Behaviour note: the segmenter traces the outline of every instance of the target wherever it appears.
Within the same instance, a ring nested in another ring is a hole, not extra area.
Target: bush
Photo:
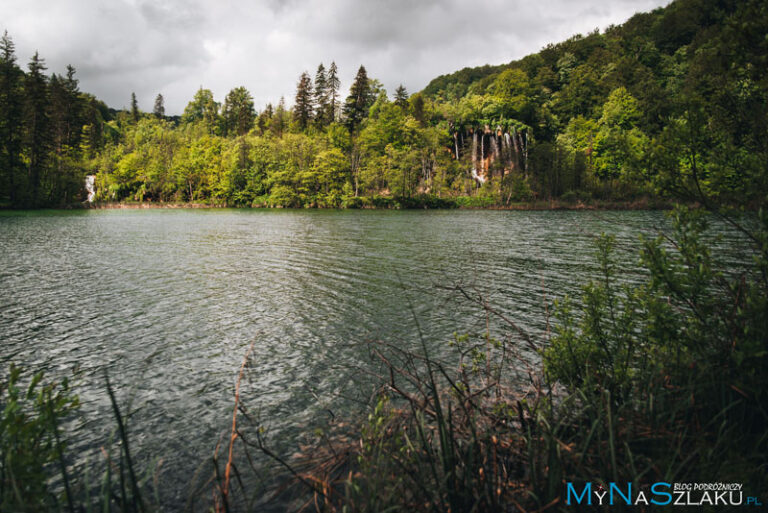
[[[36,511],[51,508],[65,497],[53,493],[47,486],[52,466],[58,465],[66,483],[67,479],[64,458],[65,445],[60,438],[59,425],[80,406],[77,397],[71,393],[67,380],[60,383],[43,383],[43,372],[37,373],[24,384],[21,369],[11,364],[7,380],[0,388],[0,511]]]

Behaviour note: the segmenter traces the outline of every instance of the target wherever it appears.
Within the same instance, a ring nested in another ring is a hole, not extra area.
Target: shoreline
[[[114,202],[96,203],[89,205],[72,205],[61,208],[66,209],[89,209],[102,210],[123,209],[128,210],[151,209],[230,209],[247,210],[258,209],[281,210],[473,210],[518,211],[553,211],[562,210],[569,211],[590,210],[597,211],[620,210],[630,211],[651,210],[670,210],[675,204],[664,200],[651,200],[644,198],[639,200],[627,201],[609,201],[595,200],[587,202],[564,202],[557,200],[548,200],[500,205],[477,206],[473,205],[448,204],[444,206],[433,206],[423,205],[403,206],[394,204],[386,206],[367,205],[358,207],[288,207],[263,205],[251,206],[234,206],[223,204],[160,202]]]

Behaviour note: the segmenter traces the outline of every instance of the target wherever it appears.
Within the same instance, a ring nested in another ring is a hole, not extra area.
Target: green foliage
[[[577,308],[570,299],[555,305],[559,320],[555,336],[542,354],[547,378],[565,385],[567,392],[581,403],[581,409],[565,408],[557,413],[578,424],[575,444],[598,448],[601,438],[589,425],[596,414],[631,419],[632,426],[609,429],[602,439],[614,451],[597,472],[629,480],[636,479],[644,462],[651,466],[643,471],[668,480],[695,479],[704,468],[723,479],[742,479],[758,490],[765,488],[766,420],[766,374],[760,371],[768,361],[768,322],[764,319],[768,306],[768,286],[763,273],[768,263],[766,217],[761,213],[759,225],[747,230],[746,241],[755,262],[736,269],[719,264],[707,240],[707,215],[680,207],[671,213],[674,230],[670,236],[645,241],[640,261],[648,274],[647,283],[632,287],[615,286],[616,271],[611,256],[614,239],[603,236],[597,243],[601,279],[587,284]],[[660,431],[658,439],[642,444],[637,439],[645,428]],[[634,462],[633,467],[617,466],[617,461]],[[693,460],[696,473],[684,463]]]
[[[608,200],[637,198],[642,195],[672,196],[703,204],[739,203],[744,197],[754,209],[768,193],[768,73],[765,4],[757,0],[724,3],[713,0],[676,0],[670,6],[634,16],[623,25],[574,37],[506,65],[475,68],[436,78],[423,91],[410,95],[400,86],[392,103],[380,83],[360,67],[342,107],[338,102],[339,80],[337,66],[318,66],[314,85],[306,72],[300,79],[294,107],[267,105],[257,118],[250,93],[241,87],[229,91],[221,111],[211,92],[201,88],[187,106],[179,125],[162,128],[162,136],[141,139],[156,148],[140,148],[132,137],[147,130],[134,94],[129,109],[116,115],[91,96],[78,91],[73,69],[65,76],[44,76],[44,60],[34,57],[26,74],[16,65],[13,44],[6,34],[0,47],[0,204],[23,207],[71,204],[82,200],[85,174],[99,174],[97,189],[100,200],[195,201],[241,206],[271,195],[276,183],[273,205],[324,205],[311,190],[312,161],[302,158],[300,166],[276,163],[283,136],[300,131],[312,139],[318,152],[338,148],[349,162],[349,172],[336,188],[348,195],[407,197],[422,194],[456,196],[475,194],[496,197],[496,205],[506,205],[517,198],[555,198],[571,192]],[[477,132],[504,134],[492,142],[489,136],[472,143]],[[244,156],[256,145],[261,149],[257,158]],[[288,168],[302,176],[276,177]],[[154,117],[163,120],[160,104]]]
[[[63,455],[66,447],[60,436],[60,426],[79,406],[78,398],[70,391],[67,380],[60,383],[44,383],[42,371],[25,380],[19,367],[11,365],[6,381],[0,383],[0,508],[4,511],[39,511],[51,508],[58,502],[72,501],[71,497],[66,498],[67,489],[58,498],[49,488],[48,482],[53,467],[58,464],[66,482],[67,477]]]
[[[241,136],[247,134],[253,126],[254,122],[255,114],[252,96],[246,88],[241,86],[230,91],[226,97],[222,111],[223,135],[237,135]]]
[[[343,111],[345,122],[351,133],[354,132],[366,116],[371,105],[376,98],[375,94],[371,89],[371,85],[365,67],[361,65],[358,71],[351,87],[350,92],[344,104]]]

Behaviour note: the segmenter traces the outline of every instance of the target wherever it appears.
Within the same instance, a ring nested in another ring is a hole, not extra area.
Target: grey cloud
[[[666,4],[668,0],[573,1],[561,0],[422,0],[108,0],[3,0],[0,4],[0,19],[16,42],[20,62],[24,63],[37,48],[53,72],[61,72],[68,62],[77,67],[82,89],[93,93],[115,107],[126,105],[132,90],[138,94],[142,108],[150,109],[155,95],[162,91],[169,113],[180,113],[200,85],[211,88],[220,101],[230,88],[243,84],[251,91],[259,107],[284,95],[290,104],[298,76],[304,69],[313,74],[319,62],[337,61],[345,89],[361,63],[391,91],[402,82],[412,93],[424,87],[431,78],[469,66],[505,63],[575,34],[622,22],[634,13]]]

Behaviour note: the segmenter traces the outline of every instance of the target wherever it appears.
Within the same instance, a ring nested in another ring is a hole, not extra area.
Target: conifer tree
[[[338,71],[334,60],[331,65],[327,73],[326,82],[327,91],[326,95],[329,106],[329,122],[333,122],[337,120],[337,112],[339,108],[338,103],[338,93],[340,86],[340,81],[338,77]]]
[[[367,76],[366,69],[361,65],[350,89],[350,93],[345,102],[343,111],[345,123],[350,132],[354,132],[367,114],[371,99],[370,82]]]
[[[270,127],[271,121],[274,115],[274,108],[272,104],[268,103],[263,111],[259,115],[257,119],[257,126],[261,134],[265,134]]]
[[[6,194],[12,206],[17,203],[23,177],[22,172],[21,150],[22,146],[22,89],[23,73],[16,63],[15,48],[14,44],[6,31],[0,41],[0,197]]]
[[[306,130],[313,115],[312,86],[311,78],[307,72],[303,72],[297,85],[297,89],[293,114],[294,120],[300,130]]]
[[[270,128],[274,135],[280,138],[283,134],[285,129],[286,123],[286,114],[285,101],[284,97],[281,97],[274,115],[270,124]]]
[[[405,87],[401,83],[397,88],[395,92],[395,96],[394,103],[402,109],[406,109],[408,105],[408,98],[409,96]]]
[[[50,201],[59,201],[66,203],[77,196],[81,186],[81,182],[77,172],[78,167],[76,163],[80,149],[80,140],[82,133],[84,104],[79,90],[74,67],[68,64],[66,77],[53,74],[49,82],[49,102],[48,109],[50,120],[50,131],[52,147],[51,162],[47,184],[49,188]]]
[[[137,123],[139,119],[140,113],[135,92],[131,92],[131,117],[134,123]]]
[[[323,127],[329,123],[329,112],[328,92],[326,71],[324,65],[321,63],[318,67],[315,78],[314,89],[315,122],[319,127]]]
[[[237,135],[239,136],[247,134],[253,126],[255,115],[253,100],[251,94],[246,88],[241,86],[234,89],[229,92],[225,99],[222,115],[223,115],[224,135]]]
[[[44,60],[40,58],[36,51],[28,66],[28,72],[24,81],[25,110],[24,114],[25,136],[24,146],[28,159],[28,173],[31,197],[31,204],[36,205],[41,203],[40,185],[47,162],[48,152],[50,144],[50,122],[48,109],[49,99],[49,93],[47,79],[43,73],[46,69]]]
[[[153,111],[153,113],[157,118],[162,119],[165,117],[165,113],[164,100],[162,94],[158,94],[155,100]]]

